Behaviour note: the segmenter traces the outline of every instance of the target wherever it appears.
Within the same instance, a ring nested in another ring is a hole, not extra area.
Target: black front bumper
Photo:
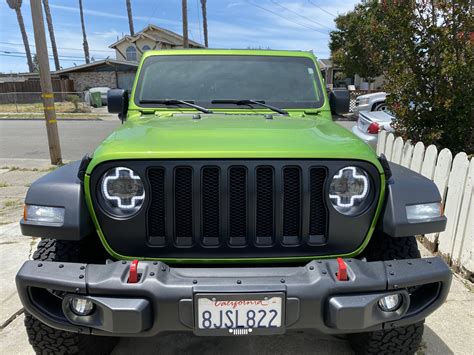
[[[451,271],[440,258],[429,258],[378,262],[365,262],[354,259],[345,259],[349,281],[337,280],[338,262],[334,259],[310,262],[305,267],[186,268],[170,267],[162,262],[140,261],[138,267],[139,283],[128,283],[130,262],[120,261],[104,265],[32,261],[26,261],[16,276],[17,287],[22,302],[26,310],[51,327],[69,331],[103,335],[130,336],[152,336],[165,331],[195,331],[194,301],[196,294],[255,293],[283,293],[285,297],[285,326],[280,332],[286,329],[315,329],[327,334],[347,333],[385,329],[413,323],[422,320],[440,306],[446,299],[452,279]],[[89,298],[94,302],[96,310],[92,316],[76,317],[68,308],[68,299],[74,296]],[[403,299],[403,305],[395,312],[382,312],[377,304],[380,297],[399,292]]]

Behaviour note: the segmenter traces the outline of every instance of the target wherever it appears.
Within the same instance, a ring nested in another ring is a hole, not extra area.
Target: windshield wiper
[[[209,114],[213,113],[211,110],[195,104],[191,101],[187,101],[174,99],[162,99],[164,100],[156,99],[145,99],[138,102],[141,104],[152,104],[173,105],[184,105],[190,107],[191,107],[204,113],[208,113]]]
[[[290,114],[286,111],[277,107],[267,104],[262,100],[256,100],[244,99],[240,100],[234,99],[225,99],[221,100],[212,100],[211,103],[214,104],[226,104],[247,105],[256,105],[264,107],[269,109],[275,112],[279,113],[283,115],[288,115]]]

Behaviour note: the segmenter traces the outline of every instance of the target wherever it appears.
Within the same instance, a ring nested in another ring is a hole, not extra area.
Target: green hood
[[[367,145],[347,130],[324,116],[315,116],[293,115],[286,117],[275,115],[273,119],[267,119],[263,114],[202,114],[200,119],[193,119],[192,113],[168,115],[146,115],[128,121],[111,135],[98,147],[88,168],[88,174],[98,164],[105,161],[129,159],[238,158],[322,158],[366,160],[371,162],[381,169],[374,151]]]

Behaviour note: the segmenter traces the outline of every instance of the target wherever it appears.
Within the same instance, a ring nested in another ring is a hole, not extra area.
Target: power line
[[[326,26],[323,24],[319,23],[308,17],[302,15],[295,11],[294,11],[287,7],[279,3],[274,0],[269,0],[273,3],[281,8],[282,8],[306,20],[319,26],[327,28],[327,29],[332,30],[330,27]]]
[[[337,15],[335,15],[332,13],[326,10],[320,6],[316,4],[311,0],[309,0],[307,1],[315,7],[330,15],[334,17],[337,17]]]
[[[0,44],[13,45],[18,46],[22,46],[25,44],[21,43],[7,42],[0,41]],[[81,48],[74,48],[58,47],[58,49],[67,50],[83,51],[83,49]],[[91,50],[91,52],[103,52],[105,53],[112,54],[113,50],[111,49],[109,50]],[[35,47],[35,45],[34,44],[30,44],[30,47]],[[53,48],[50,46],[48,46],[48,48]]]
[[[294,24],[296,24],[303,27],[313,31],[321,33],[326,35],[329,33],[326,31],[314,28],[293,20],[287,18],[274,11],[251,2],[248,0],[246,2],[251,5],[256,7],[264,11],[268,12],[285,20]]]
[[[25,55],[8,54],[0,53],[0,56],[9,57],[20,58],[24,58],[27,56]],[[76,62],[80,61],[80,60],[72,59],[62,59],[63,61],[67,61]],[[82,59],[83,62],[85,60],[83,59]],[[48,58],[51,59],[53,58]]]
[[[82,57],[77,56],[59,55],[60,60],[61,59],[68,58],[72,58],[78,60],[80,60],[84,58]],[[24,52],[8,51],[0,50],[1,53],[10,54],[19,54],[26,55],[26,53]],[[54,58],[53,55],[50,54],[49,56],[50,58]],[[105,58],[99,58],[99,60],[103,59],[107,59]]]

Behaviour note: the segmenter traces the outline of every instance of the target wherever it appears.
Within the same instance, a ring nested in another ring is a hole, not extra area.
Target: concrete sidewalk
[[[3,263],[0,273],[1,282],[0,291],[0,354],[35,354],[28,343],[23,321],[23,312],[15,287],[15,275],[24,261],[31,258],[39,239],[21,236],[18,222],[21,217],[23,200],[29,185],[35,180],[52,169],[47,160],[27,159],[1,160],[0,164],[0,259]],[[133,353],[186,354],[240,354],[244,353],[279,354],[351,354],[350,345],[342,338],[328,337],[308,331],[273,337],[211,338],[195,337],[188,333],[168,334],[153,338],[122,338],[113,353],[117,355]],[[447,302],[436,312],[427,318],[423,345],[418,354],[471,354],[474,347],[474,295],[471,285],[455,275]],[[424,257],[431,255],[427,250],[420,246]]]

